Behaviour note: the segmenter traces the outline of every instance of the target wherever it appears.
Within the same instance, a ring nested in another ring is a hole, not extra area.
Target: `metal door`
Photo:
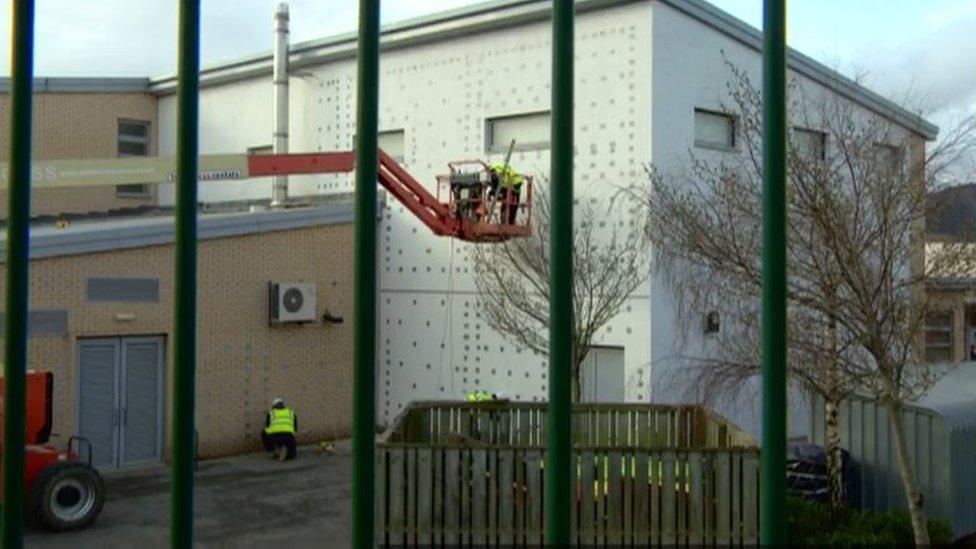
[[[116,468],[160,461],[162,457],[163,373],[163,338],[120,338],[80,340],[78,344],[78,369],[79,373],[78,396],[78,433],[92,443],[93,465],[100,468]]]
[[[121,380],[120,401],[121,411],[120,450],[119,465],[124,466],[155,462],[161,459],[162,425],[162,340],[158,338],[127,338],[122,340],[121,351]]]
[[[581,399],[585,402],[624,402],[624,347],[591,347],[581,367]]]
[[[78,342],[78,434],[88,439],[92,446],[92,464],[97,467],[114,468],[118,466],[118,389],[119,354],[120,339],[108,339],[106,340],[86,340]]]

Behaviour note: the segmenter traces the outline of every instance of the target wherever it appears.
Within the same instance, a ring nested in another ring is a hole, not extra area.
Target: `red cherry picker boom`
[[[499,242],[515,237],[525,237],[531,235],[532,176],[518,174],[524,182],[520,193],[505,192],[501,190],[487,163],[480,160],[467,160],[448,162],[448,174],[438,176],[436,194],[432,194],[388,154],[379,150],[378,183],[409,210],[436,235],[454,237],[471,242]],[[248,177],[284,175],[352,172],[355,168],[355,153],[351,151],[339,152],[248,156]]]

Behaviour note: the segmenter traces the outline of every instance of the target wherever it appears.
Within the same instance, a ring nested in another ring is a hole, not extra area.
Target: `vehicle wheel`
[[[79,529],[89,526],[96,518],[102,509],[104,502],[104,484],[101,476],[96,470],[85,464],[74,462],[61,462],[47,468],[39,474],[30,490],[27,509],[28,517],[41,527],[53,531],[63,531]]]

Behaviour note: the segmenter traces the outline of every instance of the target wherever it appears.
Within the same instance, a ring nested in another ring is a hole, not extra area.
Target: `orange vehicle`
[[[52,424],[52,408],[53,374],[49,372],[29,371],[26,376],[27,431],[25,454],[25,511],[27,520],[40,527],[54,531],[63,531],[83,528],[92,524],[101,511],[104,503],[104,483],[100,474],[91,465],[91,445],[86,439],[79,437],[69,437],[67,449],[62,450],[49,443]],[[80,449],[85,449],[86,462],[81,461],[79,454]],[[0,378],[0,393],[3,389],[3,378]]]

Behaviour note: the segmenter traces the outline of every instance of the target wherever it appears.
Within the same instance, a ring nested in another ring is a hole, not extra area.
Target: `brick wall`
[[[156,97],[140,93],[34,93],[33,154],[35,160],[99,158],[114,158],[117,154],[117,123],[120,118],[150,121],[151,154],[157,154],[157,118]],[[113,186],[78,189],[37,189],[32,193],[32,215],[67,213],[79,213],[156,204],[155,187],[148,198],[117,197]],[[0,161],[7,161],[9,153],[9,95],[3,92],[0,96]],[[7,216],[7,197],[4,191],[0,196],[0,220]]]
[[[347,436],[351,429],[352,349],[352,224],[341,224],[201,241],[199,251],[199,357],[197,377],[197,422],[201,455],[209,457],[257,450],[265,413],[273,397],[281,397],[298,412],[302,443]],[[169,436],[171,386],[173,246],[169,245],[42,259],[31,261],[31,309],[67,309],[69,335],[30,339],[30,367],[55,372],[54,427],[59,445],[76,430],[76,347],[79,338],[150,335],[166,337],[166,440]],[[326,312],[345,318],[342,324],[317,323],[269,327],[267,283],[271,281],[316,281],[318,318]],[[88,277],[159,277],[160,297],[159,303],[87,303],[84,295]],[[0,293],[3,285],[5,266],[0,265]],[[135,317],[127,321],[116,320],[119,314]]]

